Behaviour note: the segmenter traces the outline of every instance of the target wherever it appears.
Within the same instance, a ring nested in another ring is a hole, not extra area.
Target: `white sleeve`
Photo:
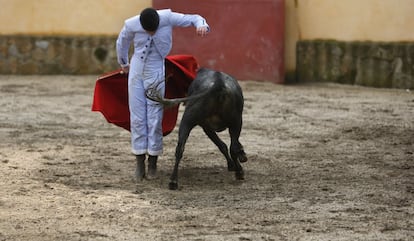
[[[195,14],[185,14],[173,12],[172,11],[169,17],[170,23],[174,26],[184,27],[193,26],[197,28],[200,27],[207,27],[209,30],[209,26],[206,21],[202,16]]]
[[[133,39],[134,35],[134,33],[128,29],[126,25],[124,25],[124,26],[119,34],[119,35],[116,42],[117,60],[121,67],[125,67],[129,65],[129,53],[130,45]]]

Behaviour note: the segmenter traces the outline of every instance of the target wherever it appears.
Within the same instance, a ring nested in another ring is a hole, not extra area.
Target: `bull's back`
[[[190,112],[190,115],[196,123],[202,126],[208,126],[216,130],[221,130],[231,125],[231,121],[237,121],[241,116],[243,108],[243,96],[241,88],[236,80],[232,77],[224,73],[204,68],[203,68],[198,71],[196,79],[192,83],[189,89],[189,96],[198,94],[208,90],[208,93],[201,98],[189,101],[186,106],[186,112]]]
[[[205,68],[201,68],[197,73],[196,77],[190,86],[188,94],[191,95],[197,94],[203,92],[208,89],[215,90],[217,94],[225,92],[226,94],[234,96],[236,98],[243,98],[242,92],[241,88],[236,79],[226,73],[220,72]],[[210,96],[214,96],[213,92]]]
[[[243,96],[241,88],[236,79],[225,73],[216,71],[209,69],[205,68],[201,68],[197,73],[196,77],[190,86],[188,91],[189,96],[196,95],[208,91],[208,93],[202,98],[190,102],[202,102],[206,100],[217,100],[213,103],[221,104],[224,101],[229,104],[237,105],[241,105],[241,109],[243,106]]]

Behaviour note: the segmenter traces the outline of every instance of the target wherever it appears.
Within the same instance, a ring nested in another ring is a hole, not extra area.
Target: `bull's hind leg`
[[[203,128],[203,129],[206,134],[219,149],[221,152],[225,157],[227,161],[228,169],[230,171],[236,171],[236,175],[237,177],[237,173],[243,173],[243,170],[239,162],[232,159],[230,155],[229,156],[229,151],[227,146],[218,136],[216,132],[212,130],[207,128]]]
[[[242,125],[242,118],[240,117],[237,122],[236,122],[230,127],[229,128],[229,134],[231,138],[230,152],[231,156],[234,160],[238,159],[237,160],[242,163],[247,161],[247,158],[242,145],[239,141]]]
[[[240,118],[238,122],[234,125],[231,126],[233,127],[229,127],[229,132],[231,140],[230,150],[230,154],[236,165],[240,165],[240,162],[246,162],[247,158],[245,153],[243,147],[239,141],[242,123],[242,119]],[[239,179],[244,179],[244,173],[242,169],[241,170],[240,168],[241,172],[236,172],[236,178]]]

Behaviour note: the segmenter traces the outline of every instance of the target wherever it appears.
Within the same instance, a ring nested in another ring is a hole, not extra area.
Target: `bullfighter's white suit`
[[[204,18],[198,15],[184,14],[173,12],[169,9],[157,10],[159,17],[159,25],[154,35],[151,35],[144,30],[141,24],[139,15],[133,17],[126,20],[116,42],[116,47],[119,64],[123,67],[129,66],[128,87],[131,131],[131,139],[132,153],[136,155],[147,154],[154,156],[161,155],[163,150],[162,135],[162,126],[163,106],[146,98],[145,94],[145,90],[152,86],[156,86],[163,97],[165,90],[164,78],[165,74],[164,60],[170,51],[172,46],[172,31],[174,26],[185,27],[191,26],[198,27],[208,27]],[[129,62],[129,49],[132,42],[134,46],[134,52]]]

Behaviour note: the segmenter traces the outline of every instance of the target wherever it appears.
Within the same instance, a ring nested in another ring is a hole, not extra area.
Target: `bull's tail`
[[[216,92],[216,91],[224,86],[223,80],[220,78],[215,78],[215,79],[214,83],[212,87],[205,90],[200,93],[191,95],[186,97],[170,99],[162,97],[157,89],[157,86],[148,88],[145,93],[147,98],[153,101],[160,103],[166,107],[171,107],[190,100],[193,100],[201,98],[205,96],[209,93],[212,92]],[[220,76],[220,72],[216,72],[214,77],[218,77],[219,74]]]

